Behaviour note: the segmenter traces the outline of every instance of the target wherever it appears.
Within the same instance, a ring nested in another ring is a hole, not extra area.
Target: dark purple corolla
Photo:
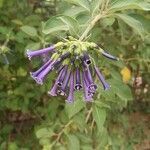
[[[108,90],[110,87],[110,86],[105,80],[103,76],[97,67],[95,67],[95,71],[98,77],[104,88],[104,90]]]
[[[76,85],[75,83],[75,89],[78,90],[82,89],[81,78],[80,69],[78,68],[76,68],[75,77],[75,81]]]
[[[74,100],[74,72],[72,72],[71,74],[70,81],[69,85],[70,83],[69,88],[69,93],[68,97],[66,101],[69,103],[72,103]]]
[[[56,45],[55,45],[36,51],[27,51],[27,55],[30,60],[31,60],[31,58],[36,56],[40,56],[44,58],[43,63],[44,63],[37,71],[33,72],[30,73],[32,78],[39,84],[43,84],[43,83],[45,79],[48,74],[55,70],[56,74],[56,78],[54,83],[52,87],[48,92],[49,95],[56,96],[60,95],[62,96],[66,96],[67,102],[70,103],[74,102],[74,92],[77,91],[83,91],[84,93],[84,100],[88,102],[93,100],[93,97],[96,92],[97,88],[98,85],[96,84],[94,76],[96,75],[100,82],[102,83],[104,90],[109,90],[110,86],[105,80],[103,76],[98,67],[96,67],[91,56],[85,49],[80,53],[76,53],[75,51],[77,47],[76,47],[72,50],[73,51],[69,50],[68,51],[63,49],[64,48],[63,46],[58,49],[57,49]],[[103,50],[100,50],[103,56],[113,60],[117,60],[119,59],[115,57]],[[58,44],[59,46],[62,44]]]

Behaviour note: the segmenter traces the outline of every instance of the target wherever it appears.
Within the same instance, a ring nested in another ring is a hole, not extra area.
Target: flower
[[[45,48],[40,50],[34,51],[27,50],[27,55],[29,59],[30,61],[32,57],[37,56],[44,54],[46,54],[50,52],[54,51],[55,47],[53,46],[49,46],[51,47]]]
[[[39,84],[43,84],[44,81],[47,75],[51,72],[55,70],[57,75],[56,79],[52,87],[48,92],[49,95],[56,96],[60,95],[62,96],[66,96],[66,102],[70,103],[74,102],[74,92],[77,91],[84,91],[84,97],[85,101],[92,101],[93,97],[96,92],[98,86],[99,85],[95,84],[94,78],[95,80],[94,75],[96,75],[101,83],[102,83],[104,90],[109,90],[110,86],[105,80],[102,74],[97,66],[96,66],[93,58],[89,51],[89,49],[96,50],[97,53],[101,52],[102,55],[112,60],[118,60],[118,58],[109,54],[109,53],[105,51],[94,43],[86,42],[82,42],[75,39],[74,40],[62,42],[58,42],[58,43],[47,48],[35,51],[31,51],[27,50],[27,55],[30,61],[32,57],[41,56],[46,58],[43,65],[36,71],[30,73],[32,78]]]

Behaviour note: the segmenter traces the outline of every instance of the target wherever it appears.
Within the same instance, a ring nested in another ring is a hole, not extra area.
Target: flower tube
[[[98,77],[104,88],[104,90],[108,90],[110,87],[110,86],[105,80],[103,76],[97,67],[95,67],[95,70]]]
[[[53,96],[57,96],[57,94],[58,82],[60,78],[63,71],[64,70],[61,70],[56,80],[55,81],[55,82],[51,90],[47,92],[49,93],[48,94]]]
[[[42,71],[53,61],[51,60],[50,60],[46,62],[41,68],[34,72],[30,72],[31,77],[33,78],[39,75],[41,72]]]
[[[91,63],[91,62],[90,58],[88,54],[84,53],[84,54],[81,58],[81,59],[84,63],[86,65],[90,65]]]
[[[109,59],[118,61],[120,59],[118,58],[114,56],[113,56],[105,51],[102,51],[102,55],[106,57],[106,58],[110,58]]]
[[[85,78],[84,72],[82,72],[82,81],[84,92],[84,97],[86,101],[92,101],[92,98],[93,94],[89,92],[89,90],[87,82]]]
[[[59,92],[61,96],[62,95],[63,97],[63,95],[67,95],[66,89],[69,82],[70,76],[71,74],[72,73],[68,70],[66,74],[66,76],[62,86]]]
[[[55,61],[53,61],[49,64],[48,65],[48,66],[43,69],[37,76],[33,77],[35,81],[39,84],[43,84],[43,81],[46,75],[51,71],[52,71],[52,66]]]
[[[30,61],[32,57],[37,56],[50,52],[54,51],[54,46],[50,46],[50,47],[38,50],[34,51],[27,50],[27,52],[26,53]]]
[[[69,103],[72,103],[74,100],[74,72],[72,72],[70,78],[70,84],[69,89],[69,93],[68,97],[66,101]]]
[[[59,87],[61,87],[65,78],[68,67],[67,65],[65,66],[63,67],[65,68],[63,68],[59,79],[57,83]]]
[[[84,71],[85,75],[85,79],[87,80],[89,91],[92,91],[90,92],[95,93],[96,89],[97,89],[97,85],[96,84],[95,85],[93,80],[92,77],[91,73],[88,66]]]
[[[80,90],[82,88],[81,81],[80,71],[79,68],[77,68],[75,74],[75,83],[76,81],[75,88],[76,90]]]

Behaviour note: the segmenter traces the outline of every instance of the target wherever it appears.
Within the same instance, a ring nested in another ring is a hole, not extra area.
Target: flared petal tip
[[[67,95],[65,91],[63,90],[58,90],[58,94],[62,96],[66,96]]]
[[[87,61],[86,59],[86,64],[89,65],[92,63],[90,59],[88,59]]]
[[[75,86],[75,90],[81,90],[83,88],[81,84],[76,84]]]
[[[106,91],[110,89],[112,87],[107,83],[105,83],[104,90]]]
[[[33,79],[35,76],[34,72],[30,72],[30,75]]]
[[[37,84],[43,85],[43,80],[40,78],[34,76],[34,75],[30,76],[35,80]]]
[[[97,85],[93,83],[94,84],[92,84],[88,87],[90,91],[90,92],[95,93],[96,89],[97,89]]]
[[[68,99],[67,98],[66,103],[71,104],[73,104],[74,101],[72,99]]]
[[[46,92],[49,94],[47,95],[56,96],[57,96],[57,94],[51,91]]]
[[[62,82],[58,82],[57,84],[60,88],[62,86]]]

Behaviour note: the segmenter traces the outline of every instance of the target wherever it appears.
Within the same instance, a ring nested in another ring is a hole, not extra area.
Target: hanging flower
[[[43,62],[44,62],[43,66],[40,67],[37,71],[33,72],[30,73],[32,78],[39,84],[43,84],[44,81],[47,75],[51,72],[55,70],[57,74],[58,74],[52,87],[48,92],[49,95],[56,96],[60,95],[68,97],[66,101],[71,104],[74,100],[74,91],[78,91],[83,90],[84,94],[85,101],[92,101],[93,97],[96,92],[98,84],[97,86],[94,81],[93,74],[97,74],[96,75],[102,84],[104,90],[109,90],[110,86],[105,80],[98,67],[96,66],[91,54],[91,50],[96,50],[100,55],[100,53],[107,58],[114,60],[118,60],[118,59],[107,52],[94,43],[90,42],[82,42],[78,40],[70,38],[72,39],[70,40],[65,40],[65,42],[58,42],[58,43],[47,48],[41,49],[42,50],[33,51],[27,50],[27,55],[30,61],[33,57],[40,56],[46,58]]]

